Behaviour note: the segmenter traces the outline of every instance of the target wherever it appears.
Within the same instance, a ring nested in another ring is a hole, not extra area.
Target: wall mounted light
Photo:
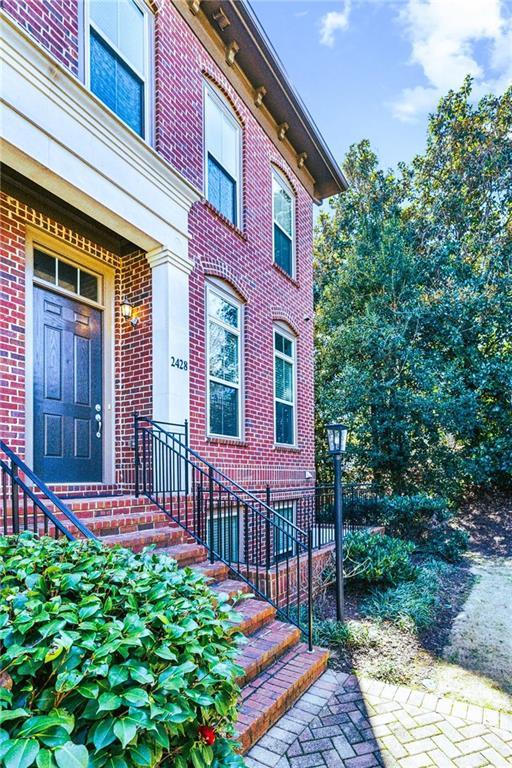
[[[139,320],[138,316],[134,316],[134,308],[132,304],[126,296],[121,302],[120,309],[121,307],[121,314],[124,319],[129,321],[134,329],[138,324]]]

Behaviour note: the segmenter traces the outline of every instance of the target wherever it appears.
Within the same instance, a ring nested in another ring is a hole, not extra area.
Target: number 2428
[[[171,355],[171,366],[177,368],[181,370],[188,370],[188,361],[184,360],[185,359],[177,358]]]

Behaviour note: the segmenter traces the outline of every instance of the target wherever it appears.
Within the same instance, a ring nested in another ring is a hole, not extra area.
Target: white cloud
[[[335,32],[347,29],[349,23],[350,7],[350,0],[344,0],[343,10],[339,11],[330,11],[323,16],[320,21],[320,43],[329,47],[333,47],[335,40]]]
[[[413,121],[433,108],[441,96],[451,88],[459,88],[467,74],[471,74],[475,79],[477,93],[488,91],[501,92],[512,80],[512,17],[506,18],[503,0],[408,0],[400,15],[400,21],[411,44],[411,63],[421,66],[427,83],[404,89],[399,98],[392,106],[394,115],[402,121]],[[476,43],[486,43],[489,49],[489,62],[484,60],[481,49],[477,59]]]

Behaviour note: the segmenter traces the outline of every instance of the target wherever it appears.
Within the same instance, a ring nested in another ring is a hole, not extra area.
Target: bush
[[[372,630],[371,626],[354,621],[340,622],[333,619],[316,619],[314,626],[314,643],[333,648],[337,647],[349,650],[355,650],[370,647],[375,644],[376,639]]]
[[[156,765],[177,768],[198,768],[243,765],[231,742],[239,692],[234,680],[241,670],[232,662],[238,648],[229,624],[233,617],[230,606],[210,591],[203,578],[189,569],[179,569],[171,559],[148,552],[136,555],[127,549],[102,547],[98,542],[59,542],[22,533],[19,537],[0,537],[0,671],[0,763],[7,768],[27,768],[35,763],[40,768],[142,768]]]
[[[366,532],[354,532],[346,535],[345,540],[344,565],[347,576],[368,584],[394,585],[401,581],[414,578],[417,570],[411,561],[410,555],[414,548],[413,544],[391,536]]]
[[[417,572],[417,576],[415,580],[398,585],[382,591],[375,591],[361,606],[363,613],[370,617],[382,620],[390,620],[402,629],[415,631],[427,628],[433,620],[435,610],[439,602],[439,591],[443,575],[447,572],[448,566],[438,561],[433,560],[424,564]]]
[[[428,536],[423,549],[426,553],[439,557],[450,563],[456,563],[460,561],[463,554],[468,548],[469,537],[467,532],[452,527],[448,525],[443,525],[433,530]]]
[[[448,521],[452,515],[445,500],[440,498],[432,497],[422,494],[411,496],[393,496],[381,500],[381,519],[389,535],[397,536],[418,542],[425,541],[430,530]]]

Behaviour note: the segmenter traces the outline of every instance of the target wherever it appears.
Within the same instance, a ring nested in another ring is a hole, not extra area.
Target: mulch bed
[[[493,557],[512,557],[512,497],[496,492],[484,494],[476,495],[469,498],[462,506],[457,519],[458,525],[470,534],[470,550],[481,555]]]

